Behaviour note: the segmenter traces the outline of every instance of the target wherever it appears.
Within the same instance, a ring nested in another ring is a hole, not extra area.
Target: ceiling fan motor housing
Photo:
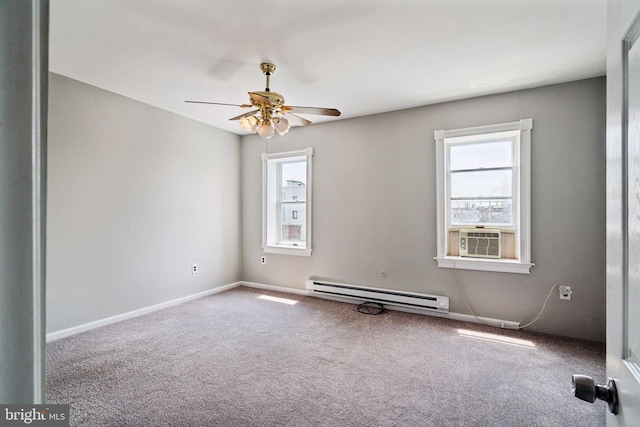
[[[283,96],[274,92],[258,91],[253,93],[257,94],[269,100],[271,104],[271,107],[276,108],[284,105],[284,100]],[[251,101],[252,105],[258,107],[262,107],[266,106],[252,98]]]

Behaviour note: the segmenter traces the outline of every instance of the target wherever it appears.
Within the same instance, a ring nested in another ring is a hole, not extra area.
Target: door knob
[[[600,399],[606,401],[610,412],[617,415],[618,409],[618,396],[615,382],[612,378],[608,378],[606,385],[597,385],[591,377],[587,376],[574,374],[572,377],[572,391],[575,397],[588,402],[593,403],[596,399]]]

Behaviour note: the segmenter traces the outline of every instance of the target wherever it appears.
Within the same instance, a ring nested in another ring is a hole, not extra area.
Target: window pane
[[[492,197],[512,197],[512,170],[495,170],[464,172],[451,172],[451,198],[469,198]]]
[[[298,203],[284,203],[281,205],[280,220],[281,229],[280,238],[280,243],[285,243],[289,244],[302,243],[306,242],[306,231],[305,227],[306,219],[306,205]]]
[[[450,222],[453,224],[513,224],[512,213],[512,199],[486,200],[480,200],[469,199],[465,200],[451,200]]]
[[[304,185],[306,182],[306,160],[298,160],[300,161],[286,162],[281,162],[282,172],[282,177],[283,187],[287,181],[296,181],[300,182]]]
[[[512,143],[510,139],[507,141],[491,142],[471,144],[450,145],[450,170],[463,170],[483,168],[506,167],[512,166]]]
[[[281,180],[282,190],[281,201],[285,202],[298,201],[306,201],[306,177],[307,173],[306,168],[306,161],[297,161],[293,162],[281,163]]]

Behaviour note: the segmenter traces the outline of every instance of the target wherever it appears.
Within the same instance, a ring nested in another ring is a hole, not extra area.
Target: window
[[[521,273],[528,274],[531,267],[530,256],[530,135],[532,127],[532,119],[525,119],[516,122],[462,129],[436,131],[434,135],[436,142],[437,166],[437,259],[438,267]]]
[[[311,161],[313,153],[312,147],[305,150],[285,153],[263,154],[263,234],[262,245],[263,252],[305,256],[311,256]]]

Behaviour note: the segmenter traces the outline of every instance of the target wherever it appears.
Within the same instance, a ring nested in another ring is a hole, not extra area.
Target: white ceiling
[[[238,122],[227,120],[245,111],[237,107],[185,104],[184,99],[240,104],[249,102],[247,91],[264,90],[265,81],[258,64],[267,61],[277,65],[270,88],[284,96],[288,105],[338,108],[342,113],[341,119],[605,75],[606,47],[606,0],[269,0],[50,0],[50,71],[243,135]],[[315,123],[337,118],[305,115]]]

